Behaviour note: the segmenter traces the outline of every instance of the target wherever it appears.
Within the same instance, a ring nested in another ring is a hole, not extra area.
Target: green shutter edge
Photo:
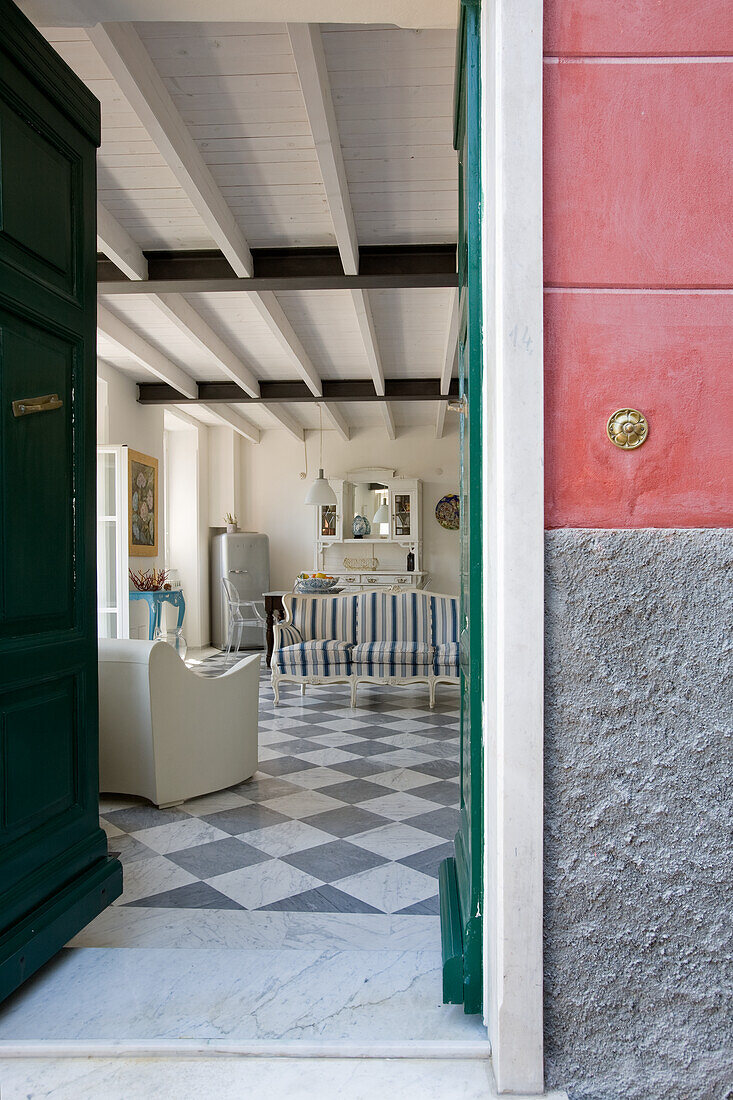
[[[443,1002],[449,1004],[462,1004],[464,1000],[463,955],[462,926],[458,893],[455,860],[452,856],[442,862],[439,869],[439,888],[443,986]]]

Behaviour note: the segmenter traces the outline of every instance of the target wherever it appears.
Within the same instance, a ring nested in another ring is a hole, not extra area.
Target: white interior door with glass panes
[[[97,592],[98,636],[102,638],[129,638],[129,580],[128,533],[127,526],[128,468],[127,447],[106,444],[97,446]]]

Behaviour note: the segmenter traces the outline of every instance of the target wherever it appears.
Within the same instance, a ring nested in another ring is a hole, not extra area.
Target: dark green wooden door
[[[483,553],[482,422],[482,318],[480,224],[480,52],[478,0],[462,0],[458,39],[455,112],[455,145],[459,155],[459,236],[458,259],[461,317],[459,353],[461,395],[464,400],[460,434],[461,570],[460,660],[461,670],[460,786],[460,819],[455,841],[455,856],[442,863],[440,879],[444,1001],[463,1004],[466,1013],[478,1013],[482,1007],[483,839],[483,627],[482,557]]]
[[[0,997],[6,996],[121,892],[121,867],[108,857],[106,839],[98,821],[98,747],[95,568],[95,267],[96,245],[95,149],[99,142],[99,104],[9,0],[0,0],[0,429]]]

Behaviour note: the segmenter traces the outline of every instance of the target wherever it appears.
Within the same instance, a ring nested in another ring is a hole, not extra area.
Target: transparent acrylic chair
[[[266,621],[264,613],[264,602],[259,607],[257,601],[247,600],[242,600],[234,585],[226,578],[222,578],[222,584],[229,611],[226,653],[227,657],[233,652],[237,653],[241,645],[245,627],[259,627],[263,633],[263,650],[265,647],[265,639]]]

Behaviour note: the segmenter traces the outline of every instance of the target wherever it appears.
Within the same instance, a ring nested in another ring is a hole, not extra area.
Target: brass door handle
[[[34,413],[54,410],[63,407],[63,401],[59,398],[58,394],[48,394],[43,396],[13,401],[12,403],[13,413],[16,418]]]

